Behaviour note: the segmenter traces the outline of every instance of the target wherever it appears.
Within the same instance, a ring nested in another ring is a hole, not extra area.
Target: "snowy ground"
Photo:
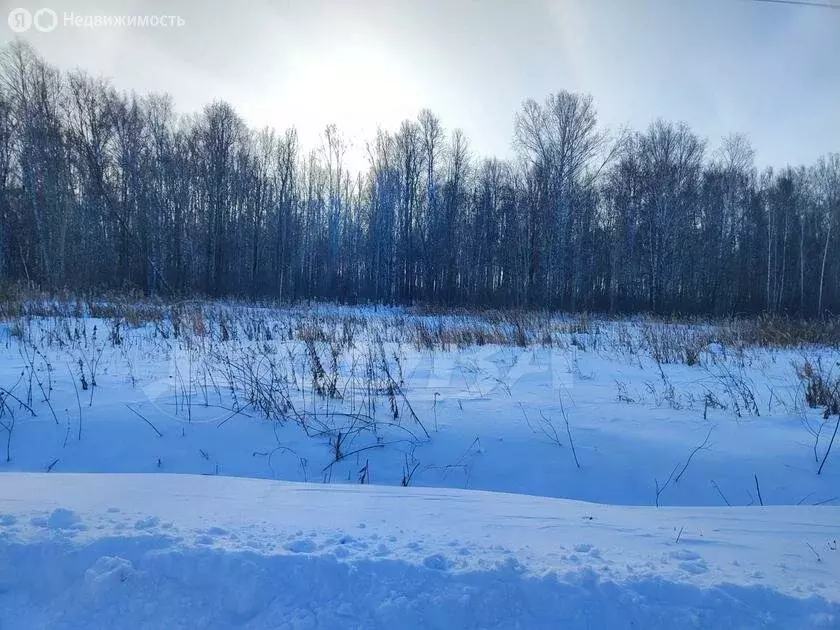
[[[59,316],[8,320],[0,328],[0,473],[0,536],[0,628],[111,627],[558,627],[585,628],[765,627],[778,628],[840,627],[840,506],[840,444],[825,458],[835,421],[806,406],[801,371],[805,363],[832,371],[838,352],[824,347],[758,348],[730,336],[721,344],[710,327],[543,317],[522,322],[491,317],[416,315],[402,311],[323,308],[281,311],[205,304],[152,320]]]
[[[840,557],[826,546],[840,521],[839,508],[623,508],[554,499],[472,491],[304,484],[190,475],[6,475],[1,476],[0,609],[4,610],[4,628],[225,628],[234,626],[252,628],[534,628],[836,628],[840,612]],[[823,559],[816,563],[809,541]]]

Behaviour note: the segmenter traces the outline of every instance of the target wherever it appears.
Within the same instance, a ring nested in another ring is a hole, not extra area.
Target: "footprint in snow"
[[[705,561],[701,560],[681,562],[678,565],[679,568],[689,573],[696,574],[700,574],[704,573],[708,571],[708,567]]]
[[[134,523],[134,528],[138,530],[145,530],[152,529],[158,526],[160,521],[158,517],[150,516],[139,520]]]
[[[440,554],[434,554],[426,557],[423,561],[424,566],[430,569],[443,571],[447,569],[450,565],[449,561],[445,557]]]
[[[285,549],[294,553],[311,553],[317,550],[317,544],[311,539],[299,539],[285,545]]]
[[[682,549],[668,553],[670,558],[680,561],[677,566],[684,571],[693,574],[701,574],[708,571],[708,567],[706,563],[699,554],[687,549]]]
[[[682,560],[686,561],[697,560],[701,559],[701,556],[697,553],[688,549],[679,549],[681,550],[671,551],[669,554],[670,558],[678,560]]]

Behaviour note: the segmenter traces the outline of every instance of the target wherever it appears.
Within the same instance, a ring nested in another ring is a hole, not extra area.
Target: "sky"
[[[525,98],[541,99],[561,89],[592,94],[604,127],[644,129],[657,117],[688,123],[714,149],[725,134],[742,131],[752,140],[758,166],[812,163],[822,154],[840,151],[840,10],[745,0],[253,0],[249,2],[102,0],[1,0],[0,44],[18,37],[30,42],[49,62],[64,69],[81,68],[110,78],[119,89],[172,94],[178,112],[195,112],[214,99],[228,100],[252,127],[297,128],[305,149],[318,145],[325,124],[335,123],[351,143],[351,159],[362,160],[364,143],[379,126],[391,130],[426,106],[440,117],[447,131],[459,126],[468,136],[475,155],[512,158],[514,116]],[[64,23],[69,16],[178,15],[183,26],[157,27],[102,26],[84,29]],[[10,10],[20,7],[33,12],[45,6],[58,14],[58,27],[48,33],[31,29],[17,36],[4,20]]]

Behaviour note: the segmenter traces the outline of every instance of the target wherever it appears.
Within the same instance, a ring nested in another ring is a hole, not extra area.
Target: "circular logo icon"
[[[32,15],[26,8],[17,8],[10,11],[8,17],[8,24],[11,30],[17,33],[22,33],[28,30],[32,24]]]
[[[56,28],[58,23],[58,18],[57,14],[54,10],[47,8],[42,8],[35,13],[33,19],[34,25],[37,30],[41,32],[50,32]]]

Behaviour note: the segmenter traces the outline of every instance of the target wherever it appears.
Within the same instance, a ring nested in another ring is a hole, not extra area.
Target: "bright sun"
[[[271,110],[264,112],[265,118],[274,120],[273,125],[279,128],[288,126],[287,121],[293,121],[299,132],[303,146],[307,149],[317,147],[326,124],[335,123],[348,142],[347,165],[351,172],[364,165],[365,159],[364,143],[374,136],[377,126],[392,130],[396,129],[402,120],[415,117],[419,109],[417,104],[423,102],[422,91],[392,52],[373,42],[343,40],[330,47],[299,52],[286,61],[283,75],[264,87],[263,96],[268,91]]]

